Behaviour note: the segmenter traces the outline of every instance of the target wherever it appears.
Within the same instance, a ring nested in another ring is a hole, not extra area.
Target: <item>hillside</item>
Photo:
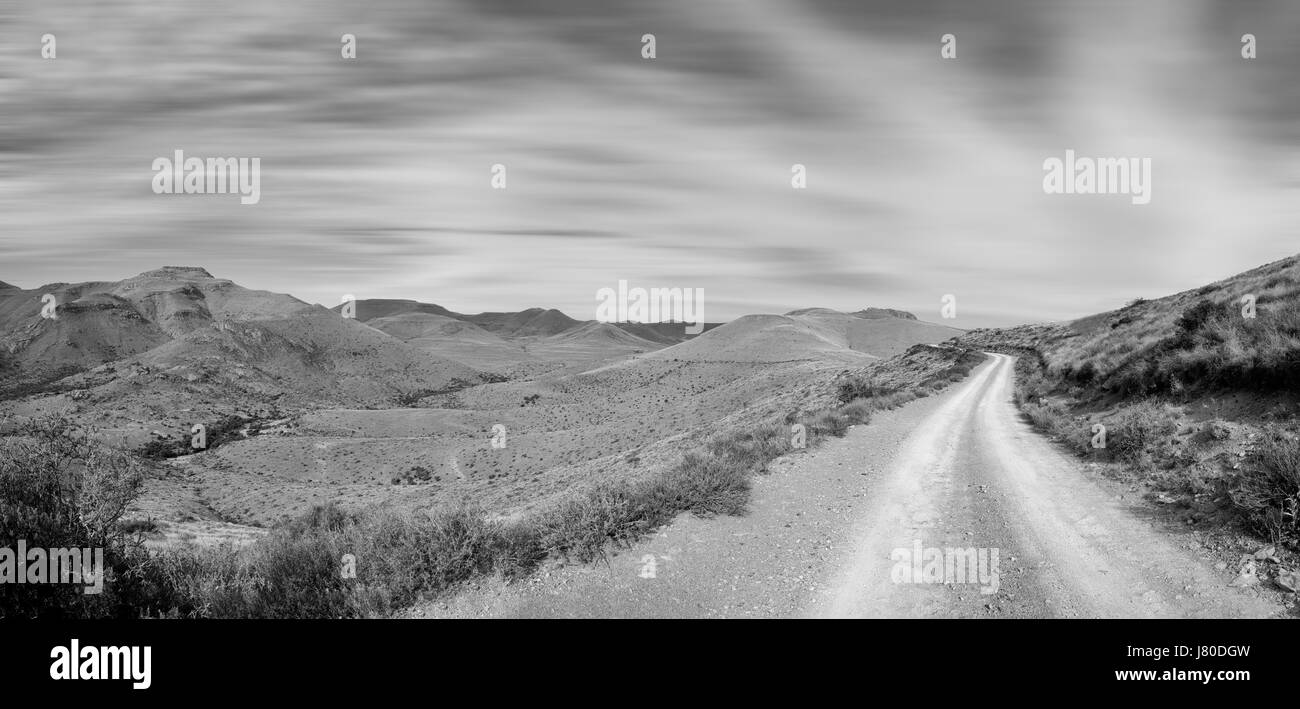
[[[561,366],[572,369],[603,364],[624,356],[648,352],[692,339],[682,323],[600,323],[594,320],[579,321],[555,309],[531,308],[517,312],[487,312],[470,315],[453,312],[439,305],[399,299],[372,299],[356,301],[356,319],[423,350],[473,366],[517,376],[529,376]],[[717,327],[719,323],[705,323],[704,332]],[[342,304],[330,308],[337,313],[343,308]]]
[[[214,323],[282,318],[307,311],[311,306],[290,296],[242,288],[229,280],[217,279],[199,267],[164,267],[120,281],[46,285],[33,290],[7,289],[0,291],[0,346],[34,377],[91,367],[144,352],[193,331],[210,328]],[[43,298],[51,294],[57,303],[56,318],[42,318]]]
[[[1290,257],[1205,286],[1150,301],[1138,300],[1124,307],[1058,325],[972,331],[963,341],[1031,347],[1042,355],[1049,376],[1065,384],[1079,386],[1088,396],[1136,397],[1161,394],[1197,395],[1217,391],[1251,390],[1262,394],[1300,386],[1300,257]],[[1254,296],[1254,317],[1246,317],[1244,299]]]
[[[1063,323],[977,330],[955,339],[956,344],[1018,354],[1016,397],[1022,411],[1038,427],[1081,456],[1107,468],[1115,476],[1134,480],[1178,522],[1216,533],[1236,529],[1275,540],[1300,544],[1300,442],[1300,257],[1290,257],[1202,287]]]
[[[536,359],[518,343],[509,341],[470,322],[429,312],[408,311],[399,314],[369,319],[365,324],[424,351],[463,363],[471,363],[480,368],[494,369]]]
[[[166,473],[149,481],[141,512],[178,525],[234,525],[224,532],[248,532],[238,525],[273,525],[329,498],[354,509],[378,503],[411,509],[468,500],[505,516],[533,508],[594,480],[631,479],[678,459],[685,442],[697,443],[724,424],[753,423],[822,406],[833,396],[836,376],[871,369],[888,386],[907,386],[949,366],[950,352],[911,346],[945,339],[956,330],[878,311],[860,316],[816,308],[785,315],[755,315],[712,328],[686,341],[682,323],[604,323],[575,320],[552,308],[466,316],[432,304],[400,299],[357,301],[355,318],[281,294],[249,290],[197,268],[168,267],[120,281],[56,285],[32,291],[0,291],[0,308],[31,340],[14,339],[8,371],[25,374],[47,359],[69,368],[42,385],[12,390],[5,411],[20,418],[62,412],[116,443],[159,461]],[[211,433],[209,450],[195,452],[188,444],[191,425],[203,422]],[[60,297],[57,321],[40,318],[40,292],[55,292]],[[508,432],[509,447],[496,449],[488,444],[497,426]]]
[[[461,315],[435,304],[423,303],[415,300],[393,299],[363,299],[355,301],[355,318],[363,323],[374,319],[385,318],[414,313],[422,313],[457,319],[464,319]],[[340,304],[332,307],[335,312],[340,311],[344,305]]]
[[[36,290],[0,290],[0,320],[5,326],[2,388],[8,412],[28,415],[71,410],[93,416],[94,424],[133,445],[234,415],[247,419],[297,407],[390,404],[479,380],[479,370],[414,347],[377,330],[286,295],[246,289],[195,267],[165,267],[120,281],[49,285]],[[41,294],[54,293],[58,303],[56,318],[41,318]]]
[[[524,311],[513,313],[483,313],[476,315],[463,317],[488,331],[510,337],[547,337],[560,334],[577,326],[581,323],[554,309],[531,308]]]
[[[957,329],[900,317],[886,316],[866,318],[824,308],[807,308],[780,315],[752,315],[743,317],[702,334],[691,341],[661,350],[650,357],[690,361],[725,361],[770,362],[833,358],[849,363],[857,363],[900,354],[914,345],[941,342],[963,332]]]

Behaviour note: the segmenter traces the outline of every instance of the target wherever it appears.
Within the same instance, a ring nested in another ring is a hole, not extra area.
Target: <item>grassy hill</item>
[[[1082,456],[1140,484],[1146,493],[1186,524],[1242,528],[1273,541],[1294,545],[1300,537],[1300,335],[1300,257],[1290,257],[1195,289],[1152,300],[1137,300],[1121,308],[1065,323],[972,331],[954,341],[963,345],[1019,354],[1017,399],[1030,421]]]
[[[870,317],[822,308],[807,308],[780,315],[752,315],[743,317],[707,332],[690,341],[653,353],[652,358],[691,361],[775,362],[831,358],[848,363],[859,363],[900,354],[918,343],[932,344],[949,339],[963,331],[959,329],[918,321],[913,317],[896,317],[883,311],[872,313]]]

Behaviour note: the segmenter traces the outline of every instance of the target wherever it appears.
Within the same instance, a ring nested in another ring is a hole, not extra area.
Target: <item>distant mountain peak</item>
[[[919,319],[910,312],[896,309],[868,307],[862,310],[851,313],[850,314],[856,317],[867,319],[875,319],[891,317],[915,321]]]
[[[804,315],[827,314],[836,314],[840,312],[829,308],[819,307],[809,307],[789,311],[783,315],[790,317],[794,317]]]
[[[2,281],[0,281],[0,290],[9,289],[17,289],[17,287]]]
[[[212,279],[214,277],[205,269],[200,267],[186,266],[165,266],[160,268],[140,274],[140,277],[175,278],[182,277],[195,277]]]

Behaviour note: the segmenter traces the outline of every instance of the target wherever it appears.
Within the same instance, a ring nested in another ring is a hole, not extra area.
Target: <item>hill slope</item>
[[[532,360],[533,356],[517,343],[511,342],[470,322],[428,312],[411,311],[369,320],[366,324],[422,350],[457,361],[489,368]]]
[[[854,363],[901,354],[915,344],[931,344],[946,340],[962,332],[954,328],[890,316],[866,318],[823,308],[808,308],[781,315],[754,315],[746,316],[704,333],[690,341],[664,349],[650,357],[694,361],[728,361],[767,362],[830,358]]]
[[[1210,534],[1219,544],[1249,546],[1258,542],[1232,537],[1239,529],[1272,541],[1300,542],[1300,361],[1300,257],[1290,257],[1202,287],[1064,323],[973,331],[956,340],[958,344],[1018,354],[1016,402],[1034,425],[1076,453],[1132,483],[1141,484],[1172,521]]]
[[[531,308],[517,312],[487,312],[471,315],[456,313],[438,305],[409,300],[372,299],[356,301],[356,319],[427,351],[477,367],[505,369],[516,364],[560,363],[571,364],[606,360],[650,351],[689,340],[694,336],[686,333],[683,323],[600,323],[594,320],[579,321],[555,309]],[[719,327],[719,323],[705,323],[704,331]],[[448,321],[464,322],[466,328],[458,329]],[[534,371],[535,367],[510,371]],[[340,312],[341,304],[330,309]]]
[[[477,370],[411,346],[374,329],[286,295],[247,289],[195,267],[164,267],[117,282],[51,284],[35,290],[9,289],[0,291],[0,325],[3,329],[4,381],[21,391],[81,370],[95,370],[69,384],[85,388],[105,387],[100,396],[124,396],[143,385],[147,378],[154,387],[185,386],[195,390],[206,381],[228,387],[232,402],[238,395],[277,396],[287,400],[324,400],[356,403],[384,401],[414,391],[440,390],[457,380],[477,380]],[[58,304],[54,318],[41,317],[42,295],[53,294]],[[129,371],[133,384],[121,385]]]
[[[1055,325],[1033,325],[1010,329],[973,331],[962,341],[1031,348],[1041,354],[1049,376],[1099,395],[1130,397],[1192,391],[1292,388],[1300,384],[1300,255],[1274,262],[1218,282],[1151,301],[1138,300],[1122,308]],[[1254,300],[1254,317],[1246,317],[1246,298]]]

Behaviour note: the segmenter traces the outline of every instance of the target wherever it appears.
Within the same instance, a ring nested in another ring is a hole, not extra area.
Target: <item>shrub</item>
[[[158,525],[150,518],[142,520],[138,519],[121,521],[118,526],[121,531],[128,534],[146,534],[158,532]]]
[[[382,616],[429,595],[439,594],[472,577],[496,571],[510,578],[535,567],[542,554],[536,535],[526,528],[488,520],[478,510],[466,507],[439,510],[427,515],[405,514],[381,510],[362,517],[347,514],[330,505],[320,506],[242,550],[226,546],[169,550],[159,554],[160,573],[174,590],[174,613],[187,616],[237,618],[329,618]],[[342,571],[345,554],[355,557],[357,578],[344,578]]]
[[[1243,470],[1231,480],[1230,496],[1234,504],[1242,513],[1247,523],[1254,531],[1264,534],[1277,541],[1289,540],[1294,543],[1300,530],[1300,441],[1274,428],[1249,456]]]
[[[1145,465],[1150,463],[1151,450],[1158,442],[1173,435],[1177,429],[1176,421],[1166,408],[1150,402],[1144,402],[1125,409],[1106,423],[1107,429],[1107,450],[1116,458],[1132,464]]]
[[[151,575],[148,553],[121,523],[127,507],[139,497],[145,475],[141,462],[127,454],[95,440],[89,432],[75,429],[67,418],[54,416],[21,425],[13,435],[0,438],[0,538],[7,547],[22,539],[28,547],[102,549],[105,577],[101,594],[85,594],[83,584],[65,583],[25,584],[0,584],[0,617],[62,617],[85,618],[127,617],[163,602]]]
[[[750,431],[731,432],[714,438],[707,444],[707,450],[714,456],[731,460],[748,471],[764,472],[768,462],[788,452],[791,448],[790,437],[787,427],[769,425]]]
[[[251,425],[252,419],[244,419],[237,416],[227,415],[204,427],[206,450],[210,450],[230,442],[244,438],[242,431],[246,425],[250,426],[250,435],[256,435],[256,424]],[[192,446],[191,433],[185,432],[175,439],[155,438],[139,448],[137,452],[146,459],[159,460],[187,455],[197,452]]]
[[[1022,405],[1022,410],[1033,425],[1040,430],[1053,435],[1060,433],[1068,426],[1067,421],[1071,418],[1065,408],[1060,402],[1049,400],[1047,401],[1028,401]]]
[[[819,413],[806,422],[808,433],[813,436],[828,436],[841,437],[845,434],[852,423],[849,416],[839,410],[830,410]]]
[[[868,398],[890,394],[897,390],[878,384],[872,377],[862,377],[854,376],[840,383],[837,388],[837,400],[842,404],[846,404],[856,399]]]
[[[1208,322],[1213,318],[1217,318],[1224,314],[1224,308],[1214,302],[1202,299],[1185,311],[1176,322],[1180,332],[1189,335],[1195,334]]]

